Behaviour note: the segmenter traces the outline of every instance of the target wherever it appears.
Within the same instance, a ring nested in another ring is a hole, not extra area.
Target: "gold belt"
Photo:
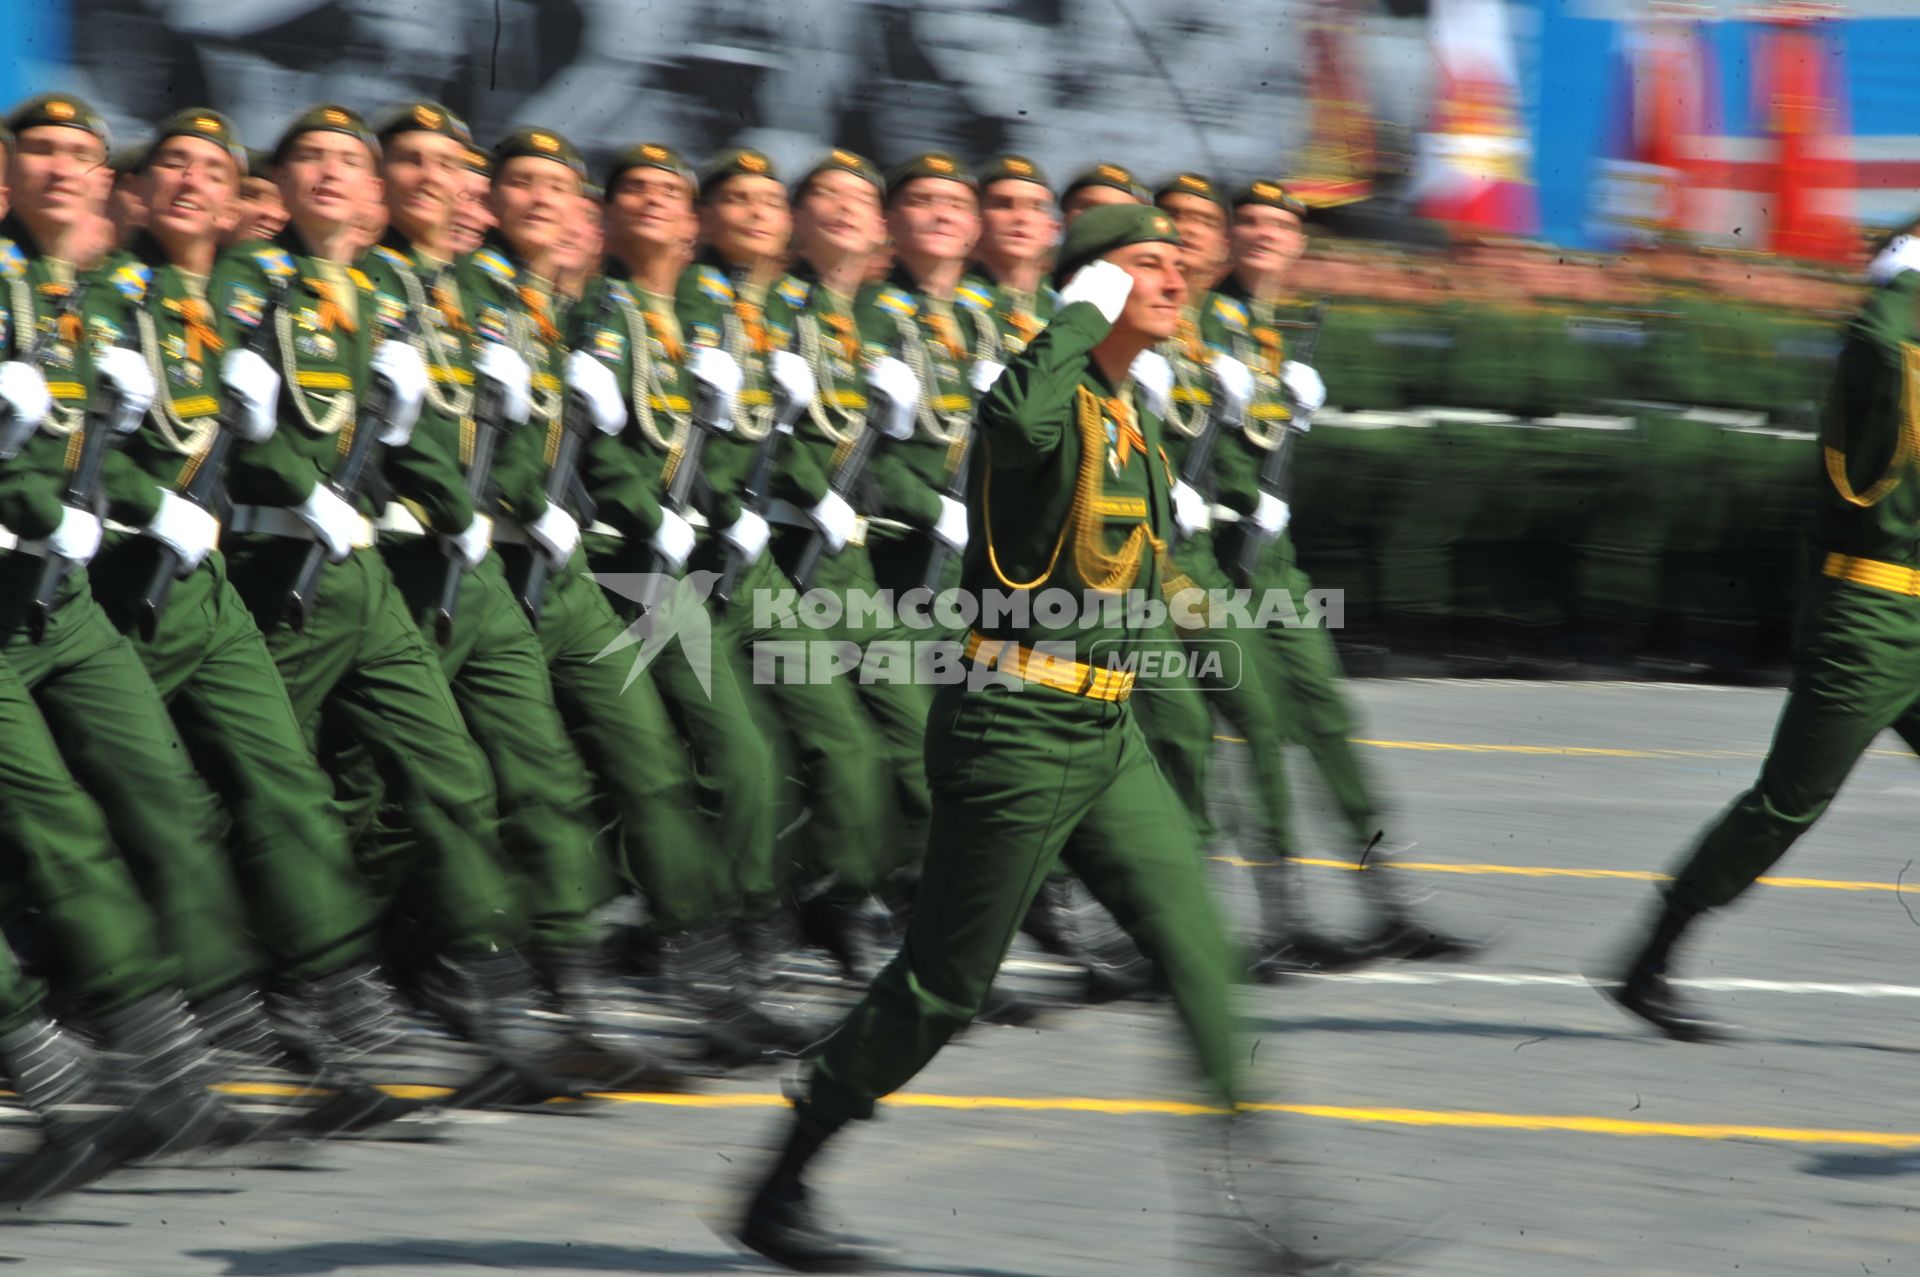
[[[1025,681],[1068,693],[1111,702],[1124,702],[1130,697],[1135,681],[1134,672],[1103,669],[1043,652],[1006,640],[987,638],[974,631],[969,636],[963,653],[969,661],[993,665]]]
[[[1920,569],[1832,552],[1825,557],[1822,569],[1824,575],[1877,589],[1912,597],[1920,597]]]

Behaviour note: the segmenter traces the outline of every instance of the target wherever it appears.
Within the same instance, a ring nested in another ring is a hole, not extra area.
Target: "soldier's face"
[[[287,224],[288,215],[278,187],[269,179],[262,177],[247,177],[240,182],[237,220],[228,242],[238,242],[250,239],[270,239],[279,234]]]
[[[557,250],[569,234],[581,192],[579,179],[571,168],[555,161],[519,155],[504,162],[492,182],[490,203],[502,232],[518,253],[530,259]]]
[[[1066,224],[1070,226],[1077,217],[1092,208],[1112,204],[1136,204],[1142,202],[1131,194],[1111,186],[1093,185],[1083,187],[1073,193],[1063,205],[1063,214]]]
[[[1298,216],[1287,210],[1261,205],[1247,204],[1235,210],[1231,234],[1232,259],[1237,268],[1261,272],[1283,272],[1300,256],[1305,246],[1305,236]]]
[[[153,150],[144,173],[136,184],[145,199],[147,210],[146,223],[154,232],[175,238],[203,239],[216,237],[232,228],[238,218],[237,198],[240,179],[238,165],[225,148],[207,138],[181,136],[164,139]]]
[[[1029,262],[1041,260],[1055,247],[1062,226],[1051,193],[1043,186],[1025,180],[1003,180],[987,186],[983,199],[981,248],[984,255],[1009,262]]]
[[[468,169],[463,178],[459,195],[451,216],[450,246],[456,254],[471,252],[479,248],[485,236],[496,224],[489,202],[491,182],[489,176]]]
[[[292,220],[322,226],[350,225],[360,215],[371,184],[377,182],[374,157],[364,143],[344,133],[315,130],[293,139],[278,167],[275,180]]]
[[[617,247],[661,251],[675,249],[693,218],[692,184],[682,175],[659,168],[645,167],[626,170],[617,177],[608,198],[607,233]]]
[[[576,211],[554,257],[555,270],[577,272],[585,270],[600,258],[604,245],[601,205],[590,197],[583,195],[577,199]]]
[[[701,205],[699,218],[704,239],[723,257],[732,262],[752,262],[774,257],[785,251],[794,223],[785,188],[779,181],[765,176],[742,175],[729,178],[716,190],[710,192]]]
[[[845,171],[829,170],[811,179],[796,208],[795,229],[800,251],[809,256],[865,256],[872,253],[886,238],[886,225],[878,190],[871,182]]]
[[[46,226],[68,227],[78,225],[100,212],[112,176],[106,166],[106,147],[92,132],[65,126],[44,126],[27,129],[18,134],[7,173],[14,211]]]
[[[1148,243],[1127,246],[1108,255],[1107,259],[1121,266],[1135,281],[1115,328],[1128,330],[1156,342],[1171,337],[1178,328],[1189,290],[1181,265],[1181,251],[1178,246],[1164,243]]]
[[[381,171],[385,183],[387,212],[395,226],[412,241],[437,241],[451,222],[457,202],[465,186],[467,147],[454,137],[421,131],[408,131],[388,139]]]
[[[898,252],[902,257],[944,260],[965,259],[979,240],[981,224],[978,201],[973,190],[963,183],[942,178],[921,177],[911,180],[891,198],[887,223]]]
[[[1226,217],[1219,204],[1195,195],[1173,194],[1162,198],[1160,205],[1172,220],[1183,241],[1183,256],[1189,276],[1193,278],[1209,278],[1217,274],[1227,257]]]

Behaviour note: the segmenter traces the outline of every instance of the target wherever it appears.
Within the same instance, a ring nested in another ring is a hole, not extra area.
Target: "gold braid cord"
[[[1902,342],[1902,419],[1901,430],[1886,472],[1862,494],[1854,491],[1847,473],[1846,451],[1831,442],[1834,426],[1830,418],[1827,429],[1829,440],[1822,445],[1828,477],[1843,500],[1858,508],[1869,508],[1881,502],[1897,488],[1904,478],[1903,470],[1920,452],[1920,346]]]

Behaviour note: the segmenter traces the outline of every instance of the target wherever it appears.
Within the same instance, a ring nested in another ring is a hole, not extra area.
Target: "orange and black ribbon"
[[[925,312],[927,320],[937,339],[947,351],[950,357],[956,360],[962,359],[966,352],[966,348],[957,325],[948,315],[930,309]]]
[[[442,276],[437,276],[431,290],[433,304],[440,314],[445,327],[450,331],[465,334],[471,332],[452,290],[447,287]]]
[[[834,311],[828,311],[822,315],[823,321],[834,333],[842,355],[849,361],[857,361],[859,353],[859,342],[857,328],[851,317]]]
[[[1209,362],[1206,348],[1201,339],[1199,327],[1188,314],[1183,314],[1176,329],[1175,340],[1179,342],[1187,359],[1194,363],[1203,365]]]
[[[180,318],[185,330],[186,358],[193,363],[203,363],[207,353],[217,353],[223,349],[223,343],[212,325],[212,312],[208,304],[200,299],[190,297],[182,299],[166,299],[163,304],[167,310]]]
[[[1044,327],[1034,314],[1024,309],[1016,308],[1008,311],[1008,319],[1023,345],[1030,343]]]
[[[1146,442],[1131,406],[1120,398],[1108,398],[1105,402],[1105,409],[1116,425],[1117,435],[1115,449],[1121,470],[1127,468],[1134,450],[1146,455]]]
[[[1260,351],[1261,371],[1278,376],[1285,361],[1284,340],[1276,329],[1263,325],[1254,327],[1251,334]]]
[[[536,289],[530,286],[524,286],[519,289],[518,295],[527,311],[534,320],[542,340],[550,345],[558,345],[561,341],[561,335],[552,318],[546,298]]]
[[[81,341],[83,330],[82,320],[77,311],[67,311],[59,315],[57,335],[61,341],[76,345]],[[42,284],[41,292],[58,303],[64,301],[71,292],[71,286],[58,283]]]
[[[350,312],[340,303],[333,282],[321,279],[308,279],[308,283],[320,299],[317,315],[319,326],[324,332],[337,328],[350,333],[357,332],[357,326]]]
[[[646,322],[652,335],[661,345],[669,361],[676,365],[684,364],[685,358],[685,351],[668,317],[649,307],[645,312]]]
[[[750,350],[757,355],[767,355],[773,347],[764,319],[764,312],[761,306],[743,298],[735,300],[733,310],[746,336]]]

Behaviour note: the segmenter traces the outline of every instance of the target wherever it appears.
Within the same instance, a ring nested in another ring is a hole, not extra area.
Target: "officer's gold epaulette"
[[[404,272],[412,272],[412,265],[405,255],[385,245],[376,245],[373,251],[375,255],[395,269]]]
[[[995,307],[995,298],[978,284],[963,281],[956,289],[954,296],[956,302],[983,313],[990,313]]]
[[[903,290],[891,285],[881,288],[874,298],[874,304],[900,317],[911,318],[917,314],[918,306],[914,298]]]
[[[284,249],[276,245],[268,244],[255,247],[249,251],[249,255],[258,267],[270,276],[287,279],[292,277],[298,272],[291,255]]]
[[[1239,331],[1245,331],[1249,322],[1248,313],[1244,304],[1230,297],[1217,294],[1211,299],[1215,315],[1222,322]]]
[[[142,262],[130,261],[118,266],[112,273],[109,280],[114,289],[130,301],[138,304],[144,302],[152,277],[152,269]]]
[[[788,276],[781,281],[776,290],[777,295],[796,311],[804,310],[810,300],[812,287],[809,282],[793,276]]]
[[[517,272],[510,262],[496,248],[484,247],[472,253],[470,259],[473,264],[491,278],[504,285],[511,285],[516,278]]]
[[[0,276],[10,281],[24,278],[27,272],[27,261],[24,253],[16,242],[9,238],[0,237]]]
[[[710,266],[701,265],[696,267],[695,282],[700,291],[713,300],[730,305],[734,300],[734,289],[725,274]]]

